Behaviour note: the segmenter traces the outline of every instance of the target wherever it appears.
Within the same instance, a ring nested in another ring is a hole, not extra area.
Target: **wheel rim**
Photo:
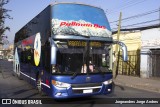
[[[41,91],[41,79],[38,79],[37,84],[37,88],[40,93]]]
[[[18,65],[17,64],[18,68],[17,66],[17,71],[16,71],[19,78],[20,76],[20,69]]]

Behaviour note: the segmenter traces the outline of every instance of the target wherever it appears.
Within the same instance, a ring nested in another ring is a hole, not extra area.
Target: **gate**
[[[128,51],[128,61],[126,62],[123,61],[121,57],[122,53],[121,51],[118,56],[119,56],[118,61],[118,68],[117,66],[118,70],[118,74],[122,75],[135,76],[140,76],[140,50],[135,50],[137,51]]]
[[[152,77],[160,77],[160,49],[151,49],[151,54],[149,56],[149,63],[148,61],[149,64],[149,69],[151,78]]]

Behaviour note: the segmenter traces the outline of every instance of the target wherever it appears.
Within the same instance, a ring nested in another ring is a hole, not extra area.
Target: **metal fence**
[[[121,57],[122,53],[123,52],[119,52],[118,59],[118,68],[117,66],[118,70],[118,74],[123,75],[136,76],[140,76],[140,50],[135,50],[137,51],[128,51],[128,61],[126,62],[123,61]]]
[[[149,56],[148,55],[149,61],[148,60],[149,69],[149,76],[152,77],[160,77],[160,49],[152,49],[150,50],[151,52]]]

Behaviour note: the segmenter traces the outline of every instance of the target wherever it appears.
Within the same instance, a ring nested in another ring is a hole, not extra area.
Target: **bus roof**
[[[76,2],[56,2],[49,4],[52,6],[59,4],[70,4],[83,5],[93,7],[98,8],[102,10],[104,10],[102,8],[95,6],[87,4],[82,3],[78,2],[80,3]]]

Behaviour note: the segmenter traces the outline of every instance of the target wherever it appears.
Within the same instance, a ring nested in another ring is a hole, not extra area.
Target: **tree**
[[[5,19],[8,19],[6,18],[11,19],[12,19],[8,13],[8,12],[12,10],[5,9],[4,6],[5,5],[10,1],[8,0],[0,0],[0,44],[2,41],[2,39],[4,35],[4,33],[6,30],[10,30],[11,29],[7,26],[5,26]]]

